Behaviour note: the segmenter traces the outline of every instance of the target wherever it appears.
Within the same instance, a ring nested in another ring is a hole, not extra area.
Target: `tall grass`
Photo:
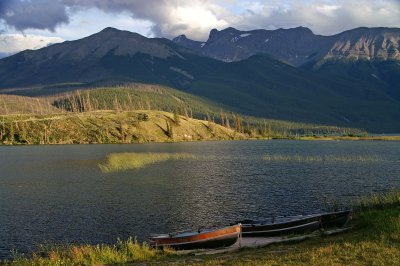
[[[125,241],[118,240],[116,245],[111,245],[102,244],[98,245],[82,245],[56,246],[42,246],[38,252],[33,254],[31,258],[16,255],[13,259],[12,263],[8,263],[11,265],[93,265],[116,264],[121,264],[148,261],[150,260],[161,259],[175,253],[172,250],[166,249],[162,251],[152,248],[146,243],[140,244],[135,240],[130,238]]]
[[[384,160],[378,156],[366,155],[323,155],[313,156],[294,154],[296,155],[278,154],[267,154],[263,156],[263,160],[268,161],[280,161],[297,162],[301,163],[308,162],[306,163],[319,162],[341,162],[345,163],[358,162],[366,163],[371,162],[379,162]]]
[[[369,196],[362,197],[356,200],[354,204],[354,209],[359,210],[364,210],[377,209],[390,207],[395,206],[400,206],[400,191],[393,190],[389,192],[384,194],[378,194],[376,193]],[[400,222],[400,218],[399,216],[399,220]]]
[[[102,172],[107,173],[121,171],[125,171],[125,170],[142,168],[152,164],[169,160],[195,159],[194,155],[186,153],[113,153],[108,155],[105,163],[99,164],[99,168],[100,168]]]

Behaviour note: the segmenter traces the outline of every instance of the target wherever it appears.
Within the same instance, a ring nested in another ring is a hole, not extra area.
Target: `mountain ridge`
[[[355,71],[351,68],[340,67],[343,74],[337,70],[338,64],[324,64],[320,73],[304,67],[295,67],[278,60],[267,54],[255,54],[245,59],[232,62],[226,62],[212,58],[164,38],[147,38],[138,34],[111,28],[107,28],[100,32],[79,40],[57,44],[34,51],[25,51],[0,60],[0,90],[10,88],[44,86],[60,83],[79,83],[88,85],[103,81],[112,81],[117,83],[132,82],[166,85],[212,100],[223,105],[230,106],[246,115],[311,123],[330,124],[363,128],[375,131],[400,131],[400,91],[379,77],[371,81],[363,78],[364,72],[359,75],[348,76],[347,72]],[[397,67],[388,65],[387,72],[392,84],[396,84]],[[307,29],[300,28],[289,31],[292,35],[304,31],[307,36],[311,36]],[[222,36],[229,36],[234,29],[228,29]],[[282,29],[279,34],[289,32]],[[243,34],[244,39],[251,37]],[[71,85],[71,90],[77,89]]]
[[[314,61],[313,62],[321,64],[321,60],[350,59],[354,59],[395,60],[400,60],[400,28],[394,28],[378,27],[374,28],[360,27],[329,36],[317,35],[312,32],[309,28],[303,27],[299,27],[287,29],[267,30],[262,29],[246,31],[241,31],[230,27],[219,31],[216,28],[211,30],[208,40],[204,42],[193,41],[189,39],[174,38],[173,41],[183,46],[187,46],[207,56],[220,60],[229,62],[242,60],[259,53],[268,54],[278,59],[298,67]]]

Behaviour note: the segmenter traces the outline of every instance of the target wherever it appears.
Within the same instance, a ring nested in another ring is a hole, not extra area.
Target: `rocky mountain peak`
[[[104,29],[100,31],[100,33],[103,32],[101,33],[110,32],[119,32],[123,31],[112,27],[108,27],[104,28]]]
[[[231,34],[230,35],[239,33],[240,31],[232,27],[229,27],[220,31],[216,29],[212,29],[210,32],[209,37],[207,41],[207,42],[211,42],[216,40],[222,37],[222,36],[226,36],[227,34]]]
[[[178,43],[183,42],[187,40],[188,40],[188,39],[185,34],[182,34],[172,39],[173,42]]]
[[[231,27],[221,30],[211,29],[208,40],[204,43],[198,42],[194,42],[189,39],[185,38],[185,42],[180,42],[179,44],[195,50],[203,54],[216,59],[229,62],[242,60],[256,54],[267,54],[284,61],[294,66],[298,66],[314,64],[320,65],[329,60],[366,60],[370,61],[377,60],[400,60],[400,29],[396,28],[373,28],[361,27],[330,36],[315,35],[309,28],[301,26],[295,28],[271,30],[263,30],[241,31]]]

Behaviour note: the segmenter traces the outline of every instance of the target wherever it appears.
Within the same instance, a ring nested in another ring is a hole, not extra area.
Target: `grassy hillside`
[[[4,95],[0,94],[0,115],[25,114],[51,114],[56,113],[61,111],[59,109],[52,105],[51,99],[41,98],[36,98],[20,96],[10,95]]]
[[[323,135],[364,135],[361,130],[356,129],[317,125],[267,119],[263,119],[239,115],[235,109],[215,103],[209,100],[167,87],[134,83],[121,86],[110,86],[93,89],[87,88],[78,91],[59,94],[55,96],[29,97],[5,95],[1,98],[7,108],[0,109],[2,117],[4,131],[10,132],[13,130],[27,127],[20,120],[26,120],[30,122],[30,114],[40,114],[32,119],[35,121],[56,121],[60,124],[64,123],[70,127],[68,120],[75,121],[76,117],[97,117],[84,127],[91,128],[93,124],[99,123],[98,127],[104,130],[113,131],[121,118],[119,113],[126,112],[146,113],[152,111],[159,111],[170,112],[169,116],[178,115],[187,119],[192,118],[204,120],[211,124],[219,124],[225,128],[234,130],[239,133],[245,134],[249,137],[285,137]],[[81,143],[98,142],[103,138],[97,129],[98,136],[89,141],[79,138],[75,141]],[[157,137],[153,140],[150,136],[135,141],[165,141]],[[108,139],[100,142],[124,142],[124,140]],[[48,143],[49,141],[31,140],[27,143]],[[103,123],[100,118],[114,121],[109,123]],[[74,142],[74,139],[57,141]],[[7,138],[3,142],[14,142]],[[110,113],[115,113],[115,117],[110,117]],[[16,124],[11,127],[11,121]],[[3,136],[8,135],[3,132]],[[23,115],[21,117],[15,114]],[[37,134],[41,133],[40,129]],[[39,103],[34,105],[31,103]]]
[[[0,118],[0,142],[7,144],[70,144],[75,143],[79,144],[94,143],[131,143],[154,142],[209,140],[240,139],[248,138],[245,134],[235,131],[234,129],[226,128],[209,121],[199,120],[160,111],[138,110],[140,111],[126,111],[122,112],[112,111],[101,111],[78,113],[69,113],[53,115],[16,115],[4,116]]]

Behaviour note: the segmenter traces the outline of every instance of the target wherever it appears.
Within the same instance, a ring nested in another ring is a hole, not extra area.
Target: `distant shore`
[[[104,110],[100,111],[77,113],[66,113],[39,115],[14,115],[0,116],[0,144],[6,145],[31,144],[118,144],[160,142],[178,142],[201,141],[230,140],[268,140],[275,139],[298,140],[353,141],[357,140],[378,141],[400,141],[400,136],[374,136],[349,134],[344,136],[334,135],[288,135],[271,132],[266,134],[258,132],[254,129],[248,131],[228,126],[223,126],[211,120],[201,120],[163,111],[138,110],[134,111],[123,111]]]
[[[0,122],[0,142],[7,145],[20,144],[109,144],[160,142],[175,142],[190,141],[213,140],[234,140],[249,139],[250,137],[245,134],[209,121],[195,119],[162,111],[154,111],[144,110],[142,111],[126,111],[122,112],[108,111],[100,111],[80,113],[72,113],[52,115],[15,115],[4,117]]]
[[[302,140],[323,140],[342,141],[355,141],[359,140],[364,141],[400,141],[400,136],[391,135],[389,136],[302,136],[295,139]]]

